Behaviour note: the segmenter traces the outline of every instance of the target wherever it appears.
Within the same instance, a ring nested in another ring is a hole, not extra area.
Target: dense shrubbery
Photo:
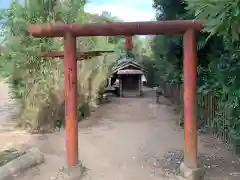
[[[212,125],[208,124],[209,128],[217,127],[217,131],[224,131],[229,133],[232,139],[240,138],[240,80],[240,56],[239,39],[240,35],[239,30],[240,21],[239,0],[235,1],[231,0],[217,1],[208,0],[204,1],[198,0],[189,0],[185,1],[177,0],[154,0],[153,6],[157,12],[156,17],[158,21],[163,20],[186,19],[193,19],[197,18],[206,20],[205,28],[205,32],[199,35],[198,42],[198,103],[202,105],[202,95],[207,94],[211,94],[218,98],[219,103],[217,115],[212,118]],[[150,82],[152,85],[159,84],[177,84],[181,85],[183,81],[183,50],[182,37],[174,36],[156,36],[152,38],[151,48],[152,46],[151,63],[147,58],[145,64],[148,64],[154,72],[150,71],[149,77],[156,77]],[[202,120],[206,121],[210,117],[207,117]]]
[[[96,21],[96,15],[92,16],[85,13],[83,9],[86,2],[85,0],[71,0],[61,1],[53,0],[49,1],[33,0],[21,4],[16,1],[12,1],[11,6],[7,9],[1,9],[1,15],[3,23],[2,28],[4,42],[1,46],[0,71],[2,77],[8,77],[10,84],[13,84],[15,97],[20,100],[21,108],[21,113],[17,123],[21,126],[33,129],[41,129],[50,130],[55,127],[56,123],[62,120],[64,116],[63,76],[63,60],[56,58],[43,58],[39,57],[39,52],[49,50],[63,50],[63,43],[62,39],[33,38],[28,34],[28,23],[60,22],[69,23],[83,23]],[[94,58],[85,62],[78,62],[78,95],[79,93],[78,106],[79,110],[87,110],[86,105],[91,106],[95,103],[97,94],[101,87],[102,83],[106,79],[112,60],[116,59],[116,53],[111,55],[106,55]],[[91,37],[89,38],[82,38],[77,41],[78,48],[82,50],[101,49],[106,50],[108,49],[115,50],[118,45],[119,39],[110,39],[102,37]],[[98,18],[101,20],[111,20],[109,16]]]

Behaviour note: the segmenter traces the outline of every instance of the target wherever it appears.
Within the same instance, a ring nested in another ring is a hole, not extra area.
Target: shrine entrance
[[[64,37],[64,51],[61,56],[64,56],[64,70],[65,104],[66,143],[67,161],[68,166],[75,166],[79,163],[78,150],[78,137],[77,114],[77,60],[76,37],[81,36],[115,36],[122,35],[126,36],[141,35],[184,35],[184,163],[184,167],[189,170],[193,171],[198,168],[197,161],[197,142],[196,119],[196,83],[197,69],[196,60],[197,56],[196,33],[203,29],[203,21],[187,20],[177,20],[175,21],[143,22],[123,22],[82,24],[52,24],[30,25],[29,29],[31,34],[36,37]],[[193,177],[193,179],[199,179],[194,177]]]

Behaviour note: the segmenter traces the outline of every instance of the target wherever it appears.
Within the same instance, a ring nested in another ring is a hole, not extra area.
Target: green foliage
[[[11,6],[7,9],[1,9],[1,16],[4,22],[2,28],[4,42],[1,47],[0,68],[1,76],[8,76],[14,86],[15,96],[21,100],[22,110],[19,119],[19,125],[33,129],[41,129],[50,130],[55,127],[57,121],[63,120],[64,116],[63,70],[63,60],[58,58],[42,58],[38,56],[41,51],[54,50],[63,50],[63,42],[61,38],[50,39],[44,38],[33,38],[28,31],[28,24],[33,23],[52,23],[56,22],[69,23],[84,23],[92,21],[92,17],[84,12],[85,0],[66,0],[62,1],[52,0],[27,0],[25,4],[21,4],[16,1],[12,1]],[[79,97],[78,101],[79,111],[86,102],[90,107],[95,103],[96,97],[102,83],[108,75],[109,67],[114,59],[116,59],[115,55],[105,55],[105,56],[94,58],[85,62],[78,62],[78,91]],[[79,38],[76,45],[82,50],[102,49],[103,50],[109,49],[114,50],[118,47],[118,43],[109,43],[107,37],[91,37],[87,38]]]
[[[239,11],[240,1],[226,0],[219,1],[215,0],[153,0],[153,6],[156,11],[156,18],[158,21],[165,20],[188,19],[200,19],[205,20],[205,32],[200,34],[197,41],[198,57],[198,105],[202,104],[202,96],[212,94],[219,99],[217,113],[215,109],[211,109],[216,115],[213,117],[205,117],[204,121],[213,118],[208,125],[209,129],[216,129],[220,132],[227,131],[232,140],[240,138],[240,93],[240,84],[239,41],[240,9]],[[183,38],[175,36],[154,36],[151,41],[150,45],[152,49],[152,54],[143,60],[146,65],[155,73],[148,73],[151,83],[155,85],[157,84],[180,85],[183,83]]]
[[[155,67],[157,71],[155,78],[156,83],[160,84],[166,82],[171,84],[174,83],[182,83],[182,67],[183,65],[182,60],[183,56],[182,37],[170,36],[155,36],[153,39],[152,48],[153,52],[153,56],[155,60]],[[160,21],[161,20],[165,20],[184,19],[188,16],[185,9],[186,4],[179,0],[154,0],[153,6],[157,12],[156,19]]]
[[[203,0],[186,0],[187,3],[188,1],[188,9],[194,12],[197,19],[206,19],[205,27],[205,31],[210,32],[210,35],[215,35],[215,34],[226,37],[233,41],[240,40],[240,31],[239,27],[240,21],[240,0]]]

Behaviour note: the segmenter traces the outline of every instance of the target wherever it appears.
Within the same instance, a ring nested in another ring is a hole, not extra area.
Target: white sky
[[[103,12],[101,11],[106,11],[111,12],[112,15],[117,17],[125,21],[147,21],[154,20],[155,18],[155,12],[152,7],[152,1],[150,0],[91,0],[85,7],[85,11],[91,13],[100,14]]]
[[[153,1],[151,0],[87,0],[89,1],[85,7],[85,11],[92,13],[99,14],[103,13],[102,12],[102,11],[106,11],[111,12],[112,15],[117,17],[124,21],[147,21],[154,20],[155,18],[155,12],[152,7],[152,5]],[[0,7],[5,7],[9,6],[10,2],[10,0],[0,0]]]

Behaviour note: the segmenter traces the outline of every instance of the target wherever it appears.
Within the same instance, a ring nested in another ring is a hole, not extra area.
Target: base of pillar
[[[68,166],[69,167],[65,167],[60,170],[61,174],[61,178],[65,180],[74,180],[81,179],[84,175],[85,177],[86,168],[82,166],[82,163],[79,163],[78,165],[70,167]]]
[[[204,173],[204,171],[202,169],[198,168],[190,168],[185,165],[183,161],[180,165],[180,168],[181,176],[187,180],[200,180]]]

